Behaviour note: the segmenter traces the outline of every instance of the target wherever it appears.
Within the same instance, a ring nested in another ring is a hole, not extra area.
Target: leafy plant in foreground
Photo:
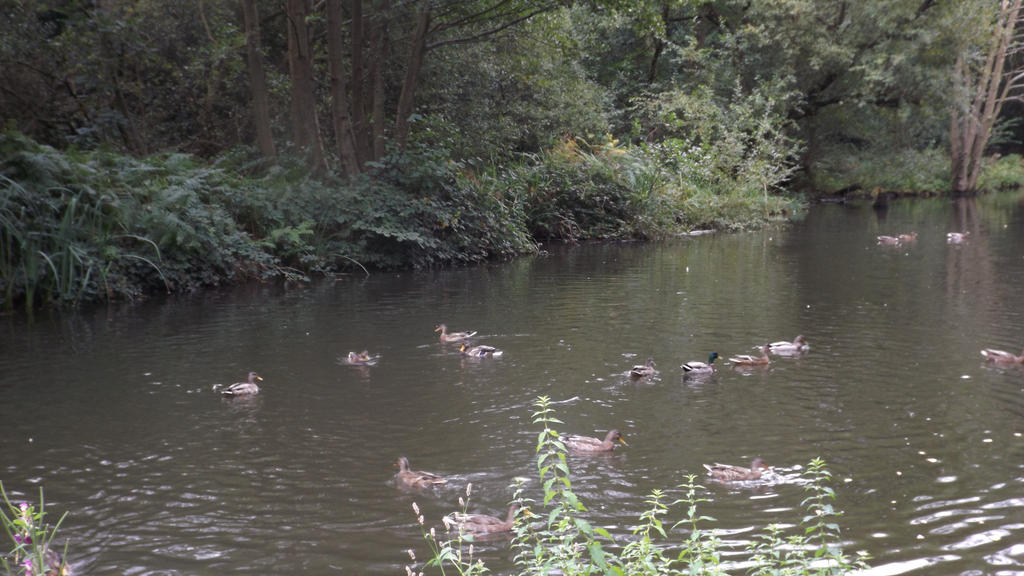
[[[590,574],[642,576],[713,575],[730,573],[736,564],[722,561],[723,543],[705,525],[715,519],[699,514],[698,505],[708,500],[700,495],[704,488],[696,483],[696,476],[690,474],[681,488],[685,495],[667,505],[665,491],[655,490],[645,499],[646,508],[628,543],[619,548],[608,531],[593,527],[583,516],[587,510],[573,492],[565,445],[552,426],[561,423],[556,417],[549,398],[541,396],[535,403],[534,422],[544,426],[537,440],[537,465],[544,498],[540,503],[547,512],[539,523],[528,524],[517,517],[512,544],[518,575],[562,574],[567,576]],[[801,503],[807,513],[802,520],[803,533],[787,535],[782,525],[770,524],[750,546],[747,573],[757,576],[838,576],[866,568],[866,554],[852,560],[842,552],[837,517],[842,515],[831,506],[836,494],[827,484],[830,476],[822,459],[814,459],[803,474],[809,496]],[[460,531],[439,542],[435,529],[422,528],[432,556],[425,564],[425,568],[438,567],[442,575],[451,570],[462,575],[483,573],[488,570],[482,559],[473,555],[473,536]],[[686,516],[667,530],[663,519],[675,504],[686,504]],[[688,534],[681,543],[658,543],[657,539],[667,540],[676,528]],[[518,502],[537,504],[522,494],[523,486],[518,484],[515,497]],[[418,522],[423,526],[425,522],[414,504]],[[468,502],[460,497],[459,502],[465,511]],[[413,567],[407,566],[407,574],[414,576]]]
[[[45,523],[46,510],[41,488],[38,507],[27,502],[22,502],[16,505],[12,503],[0,482],[0,493],[4,506],[0,507],[0,523],[12,543],[12,548],[8,553],[0,556],[0,565],[5,576],[68,576],[72,573],[63,556],[54,549],[54,540],[56,532],[68,514],[64,513],[53,527]]]

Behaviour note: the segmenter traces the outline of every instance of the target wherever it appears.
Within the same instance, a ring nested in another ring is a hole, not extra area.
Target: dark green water
[[[0,319],[0,419],[0,480],[14,494],[33,496],[43,486],[51,511],[71,513],[60,536],[70,538],[70,560],[79,574],[400,574],[410,547],[427,554],[410,506],[416,500],[431,526],[455,508],[466,483],[473,482],[472,511],[504,511],[515,477],[528,477],[527,495],[538,497],[532,403],[539,394],[553,398],[565,432],[599,435],[618,427],[630,444],[609,458],[571,458],[576,489],[590,509],[589,520],[626,542],[652,488],[671,490],[709,461],[744,463],[759,455],[777,470],[780,480],[753,487],[708,486],[703,513],[714,517],[732,562],[765,524],[798,522],[805,490],[793,479],[812,457],[824,457],[833,473],[848,551],[870,551],[877,574],[1024,574],[1024,369],[986,366],[978,350],[989,346],[1020,353],[1024,338],[1024,210],[1020,194],[953,203],[947,199],[895,202],[884,213],[867,206],[822,206],[789,227],[754,233],[703,236],[665,243],[558,247],[545,256],[455,271],[354,276],[295,290],[258,286],[89,312]],[[755,345],[805,334],[813,349],[801,358],[778,358],[766,369],[739,371],[724,363],[708,381],[686,381],[678,365],[716,352],[752,354]],[[452,476],[451,488],[422,494],[397,489],[392,462],[402,454],[418,467]],[[441,321],[454,330],[479,330],[477,341],[504,349],[501,359],[466,360],[431,331]],[[243,378],[252,369],[264,375],[263,392],[251,402],[222,401],[217,389]],[[381,355],[380,364],[368,369],[340,366],[337,357],[364,348]],[[631,382],[625,372],[653,356],[661,373],[651,381]],[[920,236],[910,247],[877,247],[874,236],[914,231]],[[480,551],[497,571],[508,570],[511,556],[500,542]],[[947,246],[945,233],[969,229],[967,244]],[[668,523],[684,518],[685,509],[673,509]]]

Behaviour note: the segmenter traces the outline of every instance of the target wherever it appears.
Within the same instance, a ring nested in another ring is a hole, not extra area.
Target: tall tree
[[[985,19],[978,28],[961,26],[960,29],[968,32],[979,29],[986,33],[980,39],[967,35],[957,55],[954,71],[954,98],[950,121],[950,149],[953,190],[958,193],[975,191],[982,167],[984,151],[1004,103],[1011,98],[1019,98],[1024,84],[1024,70],[1017,68],[1006,69],[1008,62],[1013,54],[1024,48],[1024,43],[1014,34],[1021,17],[1022,0],[1001,0],[997,10],[990,8],[991,2],[969,3],[975,12],[966,16],[981,16]]]
[[[341,169],[346,174],[352,176],[360,173],[361,165],[357,156],[351,115],[349,106],[348,85],[344,64],[344,44],[342,36],[342,11],[341,0],[327,0],[326,10],[327,14],[327,27],[328,55],[331,84],[331,106],[334,129]]]
[[[291,78],[291,101],[290,105],[294,143],[297,147],[308,150],[310,165],[319,170],[325,167],[325,157],[320,136],[317,113],[312,48],[307,21],[311,10],[311,0],[287,0],[286,9],[288,32],[288,59]]]
[[[275,159],[277,154],[271,127],[269,112],[269,96],[263,62],[263,58],[260,39],[260,31],[259,18],[255,0],[242,0],[244,30],[247,50],[247,64],[250,82],[252,115],[259,151],[264,158]]]

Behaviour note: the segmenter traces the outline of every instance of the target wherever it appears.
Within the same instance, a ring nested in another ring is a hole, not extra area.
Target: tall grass
[[[511,546],[518,575],[562,574],[566,575],[602,574],[640,576],[673,576],[685,574],[725,574],[744,564],[748,573],[760,576],[838,576],[866,568],[866,555],[852,558],[843,552],[837,519],[842,514],[832,506],[836,493],[827,485],[831,477],[821,459],[812,460],[803,476],[808,496],[802,501],[804,516],[788,528],[778,524],[768,525],[749,547],[747,559],[725,563],[722,559],[723,544],[712,527],[714,520],[699,512],[705,490],[691,474],[680,487],[684,495],[671,503],[663,490],[653,490],[645,500],[646,507],[626,544],[617,543],[607,530],[593,526],[585,519],[587,508],[572,489],[572,474],[566,458],[566,448],[554,426],[560,424],[547,397],[540,397],[535,403],[534,422],[543,428],[538,435],[536,464],[543,496],[537,502],[524,495],[523,484],[516,485],[514,499],[525,504],[540,521],[532,523],[517,515]],[[485,562],[473,556],[472,537],[459,531],[440,534],[415,510],[430,551],[422,573],[438,567],[440,573],[477,574],[488,571]],[[666,518],[678,504],[685,507],[685,517],[668,526]],[[407,573],[414,574],[413,564],[406,567]],[[467,502],[460,496],[460,503],[464,508]],[[416,562],[415,552],[410,551],[411,559]]]
[[[71,571],[65,559],[67,544],[58,553],[55,539],[57,531],[68,513],[63,514],[53,526],[45,522],[47,514],[42,489],[40,491],[38,505],[29,502],[13,503],[0,482],[0,497],[2,501],[0,508],[0,525],[9,539],[11,548],[6,554],[0,554],[0,566],[3,570],[3,574],[11,576],[32,576],[36,575],[59,576],[68,576]]]

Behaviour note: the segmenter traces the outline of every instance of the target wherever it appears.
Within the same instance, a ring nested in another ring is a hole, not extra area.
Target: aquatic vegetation
[[[0,496],[3,500],[3,506],[0,506],[0,523],[12,544],[12,548],[5,554],[0,554],[0,564],[4,575],[15,576],[43,575],[48,576],[66,576],[72,574],[65,558],[67,542],[61,552],[56,550],[55,535],[68,513],[63,514],[54,526],[45,522],[46,512],[42,489],[40,490],[38,507],[34,504],[28,502],[12,503],[0,481]]]
[[[812,460],[803,475],[809,495],[802,502],[804,518],[790,525],[795,535],[779,524],[769,524],[749,547],[749,557],[739,560],[732,554],[727,564],[723,559],[723,547],[714,530],[706,527],[715,520],[698,513],[704,488],[696,483],[696,476],[689,475],[681,487],[685,496],[669,503],[665,491],[654,489],[645,501],[646,507],[628,542],[621,546],[606,529],[592,526],[583,516],[587,509],[574,492],[565,443],[553,426],[560,424],[548,397],[541,397],[535,402],[534,423],[542,426],[537,445],[537,472],[544,495],[538,503],[525,496],[523,482],[516,483],[513,503],[522,503],[523,511],[542,518],[537,523],[526,522],[524,514],[514,515],[512,546],[518,574],[588,574],[649,575],[712,574],[735,573],[737,564],[746,566],[746,573],[757,575],[842,575],[866,568],[866,554],[851,557],[842,550],[840,532],[836,519],[842,514],[831,505],[836,493],[828,486],[830,475],[821,459]],[[477,574],[489,571],[484,562],[473,554],[474,535],[446,521],[446,533],[440,536],[435,528],[428,528],[415,503],[413,508],[431,553],[423,568],[438,568],[440,573]],[[676,504],[686,506],[685,517],[667,527],[665,518]],[[469,503],[460,496],[459,503],[465,510]],[[410,564],[406,574],[418,574]],[[411,559],[416,562],[415,552],[409,551]]]

